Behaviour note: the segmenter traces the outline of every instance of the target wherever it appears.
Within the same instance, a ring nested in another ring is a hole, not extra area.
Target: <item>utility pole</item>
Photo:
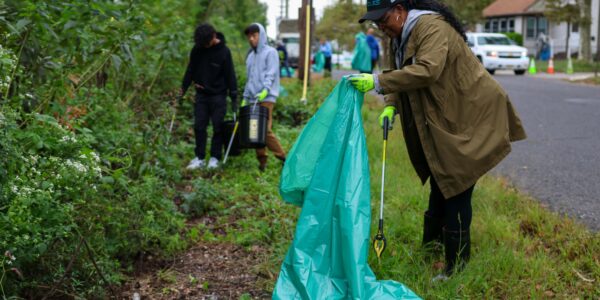
[[[308,82],[310,82],[310,64],[309,62],[308,67],[304,66],[307,58],[310,62],[311,52],[311,42],[313,38],[315,24],[316,24],[314,16],[315,16],[314,11],[312,7],[312,0],[302,0],[302,6],[299,10],[299,19],[298,23],[300,34],[300,58],[298,72],[298,78],[303,81],[304,77],[305,70],[308,74]],[[310,23],[310,31],[307,32],[307,11],[309,6],[311,8]],[[308,42],[308,48],[307,45],[307,40]]]
[[[285,19],[289,19],[289,0],[285,0]]]
[[[598,26],[596,35],[595,37],[597,46],[596,51],[596,62],[595,73],[595,77],[598,78],[598,74],[600,66],[599,67],[600,61],[600,3],[598,3],[598,13],[597,26]]]

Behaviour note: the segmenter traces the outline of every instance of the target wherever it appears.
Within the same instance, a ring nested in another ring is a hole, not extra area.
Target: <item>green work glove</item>
[[[379,123],[382,128],[383,126],[383,122],[385,117],[387,117],[390,123],[390,130],[393,124],[396,112],[396,108],[393,106],[386,106],[383,112],[380,116],[379,119]]]
[[[262,91],[255,96],[258,101],[261,102],[268,96],[268,91],[267,89],[263,89]]]
[[[374,77],[372,74],[353,74],[355,75],[350,75],[348,78],[352,85],[359,91],[365,93],[370,91],[374,89],[375,88],[375,84]]]
[[[247,99],[243,99],[241,103],[241,107],[243,107],[247,106],[248,102]]]

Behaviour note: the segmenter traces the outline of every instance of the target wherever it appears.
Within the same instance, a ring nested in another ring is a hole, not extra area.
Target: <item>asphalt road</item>
[[[566,214],[586,224],[595,231],[600,231],[600,87],[580,85],[556,80],[499,74],[495,77],[507,91],[520,115],[528,135],[528,139],[513,144],[513,152],[492,173],[507,177],[515,186],[546,204],[555,211]]]
[[[497,167],[493,170],[492,174],[505,177],[521,191],[537,199],[555,211],[580,221],[595,231],[600,231],[600,87],[589,86],[565,82],[561,80],[526,76],[516,76],[511,73],[500,73],[494,77],[507,91],[523,122],[529,139],[513,144],[513,152]],[[334,72],[334,77],[340,77],[350,72]]]

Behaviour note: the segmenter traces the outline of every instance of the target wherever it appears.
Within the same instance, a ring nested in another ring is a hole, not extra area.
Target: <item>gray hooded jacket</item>
[[[270,102],[275,103],[279,93],[280,83],[279,56],[276,50],[268,45],[267,40],[267,36],[264,28],[261,24],[255,23],[260,29],[260,36],[257,48],[251,50],[246,60],[247,74],[247,81],[244,92],[243,97],[250,102],[254,102],[256,95],[266,88],[268,91],[268,95],[263,102]]]

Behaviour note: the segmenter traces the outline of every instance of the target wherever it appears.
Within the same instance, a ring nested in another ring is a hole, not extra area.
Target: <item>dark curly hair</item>
[[[194,41],[196,46],[204,48],[210,45],[210,43],[213,39],[216,33],[216,32],[215,28],[211,25],[207,23],[203,23],[196,28],[194,35]]]
[[[449,23],[462,37],[466,42],[467,40],[465,31],[461,23],[456,16],[448,6],[438,1],[434,0],[403,0],[398,3],[409,11],[413,9],[427,10],[439,13],[440,15],[444,17],[445,21]]]

